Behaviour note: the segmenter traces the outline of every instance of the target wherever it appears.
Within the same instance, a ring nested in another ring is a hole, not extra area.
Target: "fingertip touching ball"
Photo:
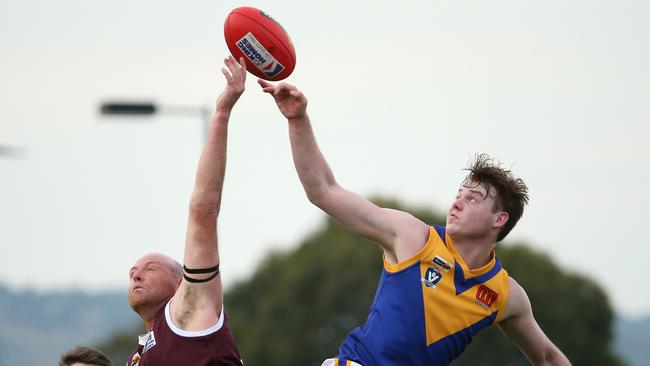
[[[252,7],[239,7],[229,12],[224,25],[224,34],[227,45],[231,53],[238,61],[241,56],[245,59],[247,70],[257,77],[267,80],[274,81],[285,79],[293,72],[296,62],[295,49],[289,36],[282,26],[265,12]]]

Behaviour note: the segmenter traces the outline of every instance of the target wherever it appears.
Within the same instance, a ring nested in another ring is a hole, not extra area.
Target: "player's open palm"
[[[262,88],[263,91],[272,95],[281,113],[289,120],[294,119],[302,118],[306,116],[307,98],[295,86],[285,83],[280,83],[276,85],[270,83],[264,80],[259,79],[258,82]]]
[[[242,57],[238,63],[232,56],[228,56],[224,61],[226,68],[222,68],[222,72],[226,79],[227,85],[223,93],[218,97],[217,106],[219,108],[231,109],[232,107],[239,98],[245,89],[246,73],[246,65]]]

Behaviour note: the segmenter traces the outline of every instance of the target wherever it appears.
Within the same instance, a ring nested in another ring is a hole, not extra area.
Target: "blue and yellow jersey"
[[[502,319],[508,301],[509,287],[509,276],[493,252],[491,261],[482,268],[470,270],[454,246],[453,242],[445,233],[445,227],[430,227],[429,240],[415,256],[392,266],[384,260],[384,269],[366,323],[349,334],[340,348],[338,358],[357,362],[365,366],[447,365],[462,352],[480,330]]]

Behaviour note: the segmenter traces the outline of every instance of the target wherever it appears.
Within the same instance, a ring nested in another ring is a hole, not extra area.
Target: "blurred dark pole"
[[[12,146],[0,144],[0,158],[4,157],[9,158],[19,158],[24,156],[24,150],[25,149]]]
[[[157,107],[152,103],[133,103],[111,102],[106,102],[101,105],[101,114],[106,115],[152,115],[156,113]]]
[[[158,114],[184,116],[194,116],[199,115],[203,123],[202,129],[202,136],[204,142],[206,139],[210,121],[210,109],[200,106],[181,106],[177,105],[173,106],[167,105],[163,106],[150,102],[111,101],[102,103],[100,107],[100,113],[105,116],[151,116]]]

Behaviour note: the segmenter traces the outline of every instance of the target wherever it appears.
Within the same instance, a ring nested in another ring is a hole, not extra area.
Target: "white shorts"
[[[363,366],[355,362],[348,360],[340,360],[337,358],[331,358],[324,361],[321,366]]]

